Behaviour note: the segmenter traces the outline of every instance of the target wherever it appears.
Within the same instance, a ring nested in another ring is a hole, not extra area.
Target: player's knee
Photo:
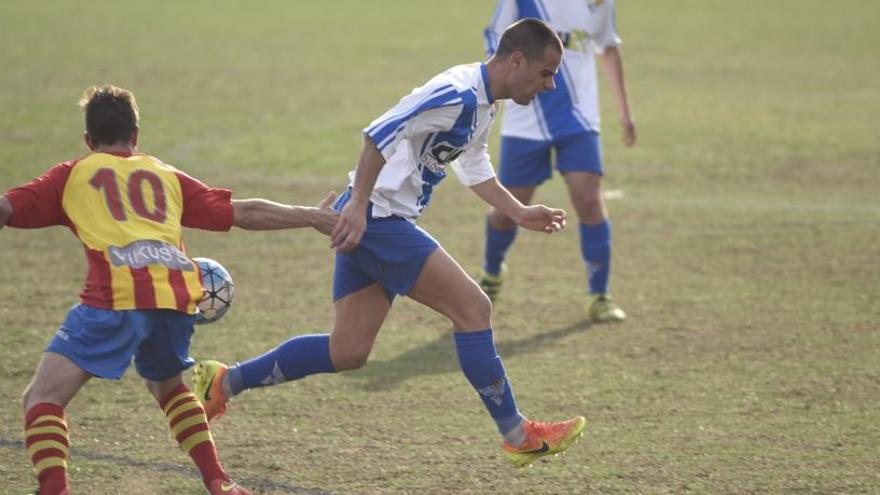
[[[32,387],[29,385],[24,391],[21,398],[21,403],[24,410],[26,411],[30,408],[32,404],[31,404],[33,396],[32,391]]]
[[[174,377],[160,382],[144,379],[144,384],[147,389],[156,400],[160,400],[169,394],[177,387],[183,383],[179,374]]]
[[[473,295],[469,295],[464,303],[458,306],[458,310],[452,319],[456,329],[465,331],[472,330],[480,330],[489,327],[491,319],[492,303],[486,294],[481,290],[477,290]]]
[[[352,346],[347,346],[341,349],[331,349],[331,361],[336,371],[342,371],[358,369],[362,367],[367,363],[372,346],[357,345]]]
[[[24,391],[21,398],[22,407],[26,411],[37,404],[45,402],[50,402],[54,403],[59,401],[53,399],[47,394],[43,392],[33,383],[30,383]]]
[[[333,365],[337,372],[359,369],[365,365],[368,359],[368,355],[356,354],[346,354],[348,355],[343,355],[333,360]]]
[[[578,211],[592,212],[593,211],[601,210],[603,204],[601,196],[597,191],[588,191],[573,196],[572,201]]]
[[[493,209],[488,213],[489,222],[492,227],[497,230],[509,230],[513,229],[517,227],[516,223],[509,217],[501,213],[495,209]]]

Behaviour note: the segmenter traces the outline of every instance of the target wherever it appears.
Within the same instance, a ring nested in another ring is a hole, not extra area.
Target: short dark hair
[[[535,18],[524,18],[506,28],[500,39],[496,52],[496,56],[503,58],[517,51],[521,52],[529,59],[543,56],[547,48],[553,47],[561,53],[563,49],[563,44],[556,32],[542,20]]]
[[[134,96],[131,91],[108,84],[100,86],[94,86],[85,90],[82,95],[78,105],[85,111],[86,131],[92,141],[96,144],[112,145],[118,142],[128,142],[131,137],[132,132],[138,128],[139,118],[138,107]]]

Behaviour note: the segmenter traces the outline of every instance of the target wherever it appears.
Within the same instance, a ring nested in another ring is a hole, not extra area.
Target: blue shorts
[[[601,155],[601,148],[598,133],[591,131],[566,136],[549,141],[541,141],[510,137],[502,137],[500,152],[499,180],[505,187],[522,187],[537,186],[552,176],[551,158],[551,148],[556,150],[556,168],[562,173],[573,171],[582,171],[602,175],[603,171]]]
[[[194,361],[189,355],[190,340],[194,330],[194,316],[171,310],[132,310],[116,311],[78,304],[71,308],[65,320],[45,350],[65,356],[86,372],[102,378],[117,379],[122,377],[133,357],[138,374],[151,381],[162,381],[173,377],[192,366]]]
[[[427,259],[439,246],[438,242],[425,231],[411,222],[396,216],[378,219],[368,218],[367,227],[359,245],[348,253],[336,253],[333,281],[333,297],[334,301],[364,288],[374,283],[378,283],[386,290],[390,301],[398,294],[405,295],[411,291]],[[343,194],[334,206],[338,212],[348,200],[349,194]],[[367,208],[370,216],[371,208]]]

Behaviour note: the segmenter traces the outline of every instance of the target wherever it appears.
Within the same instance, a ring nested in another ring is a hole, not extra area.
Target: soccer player
[[[589,299],[588,315],[594,322],[613,322],[625,320],[625,313],[608,295],[611,258],[611,227],[601,189],[603,170],[600,148],[597,81],[594,52],[599,53],[617,104],[623,131],[623,142],[627,147],[635,144],[636,134],[627,99],[615,20],[614,0],[499,0],[490,24],[485,31],[488,53],[497,51],[501,30],[517,18],[534,17],[542,19],[558,32],[564,44],[564,59],[556,78],[556,89],[542,94],[528,104],[506,104],[502,118],[499,174],[501,183],[526,205],[530,202],[538,185],[552,176],[551,150],[555,152],[556,167],[563,176],[579,220],[581,253],[586,265]],[[507,270],[503,259],[516,238],[517,223],[498,208],[491,208],[487,218],[483,271],[480,285],[493,301],[498,295]]]
[[[80,302],[73,307],[49,344],[23,397],[26,446],[37,476],[41,495],[69,494],[67,468],[69,437],[64,408],[90,378],[120,379],[132,360],[151,394],[156,398],[180,447],[193,458],[211,495],[246,495],[250,492],[231,481],[219,462],[206,417],[199,401],[182,381],[181,373],[195,362],[188,356],[196,306],[203,293],[199,270],[185,253],[180,234],[183,226],[218,231],[228,231],[233,225],[244,229],[263,230],[311,226],[329,235],[339,216],[330,208],[332,194],[317,208],[294,207],[259,199],[232,200],[230,190],[211,188],[148,154],[137,153],[138,109],[133,93],[111,85],[87,89],[80,103],[85,113],[85,141],[91,152],[81,158],[58,164],[33,181],[12,189],[0,197],[0,227],[36,228],[57,225],[67,226],[83,243],[89,268]]]
[[[457,178],[483,199],[527,229],[553,234],[564,226],[565,211],[540,205],[524,206],[497,182],[487,151],[487,141],[498,99],[510,98],[525,105],[539,92],[552,89],[562,54],[562,44],[555,32],[539,19],[525,19],[507,28],[500,41],[498,51],[488,62],[452,67],[416,89],[364,129],[364,142],[356,170],[350,174],[350,186],[335,204],[341,215],[330,239],[337,251],[333,284],[335,319],[332,333],[296,336],[267,353],[230,368],[216,361],[201,362],[194,369],[194,391],[203,402],[209,418],[224,414],[228,399],[244,390],[299,379],[309,375],[355,369],[364,365],[396,294],[406,295],[448,317],[455,328],[454,341],[462,371],[483,401],[503,438],[502,452],[517,466],[529,465],[538,457],[566,450],[582,433],[586,423],[582,416],[554,424],[528,420],[519,411],[502,362],[496,352],[491,325],[491,303],[481,289],[429,234],[415,225],[415,221],[430,202],[434,189],[453,167]]]

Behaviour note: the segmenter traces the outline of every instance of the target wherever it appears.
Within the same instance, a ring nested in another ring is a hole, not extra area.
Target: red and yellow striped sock
[[[58,405],[49,403],[40,403],[31,407],[25,414],[25,440],[27,451],[32,463],[39,482],[39,490],[41,494],[53,495],[65,492],[68,487],[67,474],[67,461],[69,450],[69,441],[67,425],[63,408]]]
[[[203,407],[196,397],[185,384],[181,384],[168,394],[159,402],[169,422],[172,432],[183,451],[190,455],[200,471],[206,486],[212,481],[219,478],[225,480],[229,479],[220,464]]]

